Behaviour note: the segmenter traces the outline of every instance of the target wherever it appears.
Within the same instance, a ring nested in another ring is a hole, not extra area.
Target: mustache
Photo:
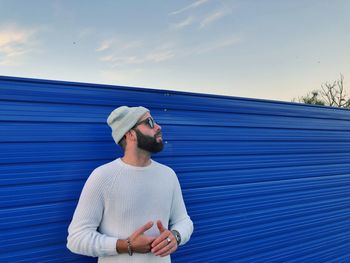
[[[159,132],[155,134],[155,137],[160,136],[162,136],[162,132]]]

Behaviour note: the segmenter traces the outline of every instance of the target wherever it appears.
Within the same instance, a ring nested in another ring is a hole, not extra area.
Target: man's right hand
[[[144,233],[148,230],[153,226],[152,220],[135,231],[129,238],[131,244],[132,250],[135,253],[149,253],[151,250],[151,245],[152,243],[155,239],[155,237],[146,236]],[[117,243],[117,251],[120,253],[128,253],[127,246],[127,241],[125,240],[118,240]]]

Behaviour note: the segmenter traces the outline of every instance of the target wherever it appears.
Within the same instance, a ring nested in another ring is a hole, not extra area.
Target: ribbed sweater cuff
[[[106,237],[106,239],[104,241],[104,247],[102,249],[103,254],[107,256],[111,256],[118,255],[116,248],[117,240],[119,239],[112,237]]]

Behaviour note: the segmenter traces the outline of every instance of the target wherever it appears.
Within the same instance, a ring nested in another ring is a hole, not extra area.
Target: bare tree
[[[348,96],[344,87],[344,76],[340,73],[340,79],[336,80],[332,83],[327,82],[321,85],[321,88],[313,91],[305,96],[299,97],[298,99],[294,99],[291,101],[296,102],[296,101],[308,104],[323,105],[337,107],[350,108],[350,99]]]
[[[340,79],[333,82],[334,83],[329,83],[327,82],[321,85],[320,96],[326,101],[326,105],[337,107],[349,107],[350,105],[350,99],[349,99],[345,89],[344,88],[344,78],[342,74],[340,74]]]

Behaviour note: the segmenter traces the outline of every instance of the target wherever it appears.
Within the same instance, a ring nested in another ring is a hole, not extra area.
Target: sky
[[[320,87],[324,83],[339,79],[343,74],[345,88],[350,89],[350,1],[346,0],[183,0],[172,1],[80,0],[0,0],[0,75],[137,87],[224,95],[284,101],[290,101]]]

